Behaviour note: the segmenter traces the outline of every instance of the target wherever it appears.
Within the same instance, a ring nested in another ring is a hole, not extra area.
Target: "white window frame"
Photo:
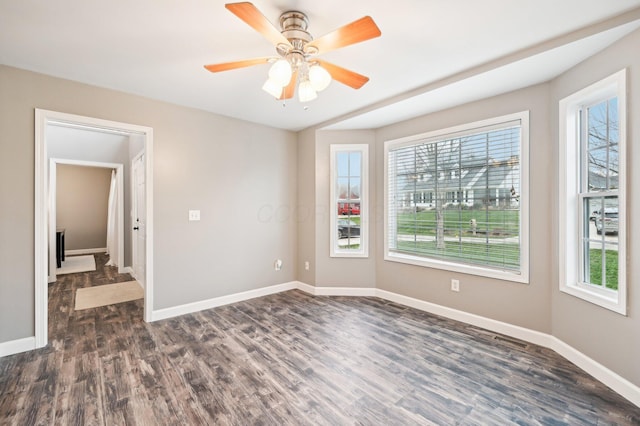
[[[332,144],[330,147],[330,251],[330,257],[365,258],[369,257],[368,250],[369,243],[368,232],[369,225],[368,216],[369,209],[368,202],[368,197],[369,185],[368,178],[369,161],[368,157],[369,147],[367,144]],[[339,152],[360,152],[362,162],[361,166],[360,211],[360,245],[359,249],[340,249],[338,245],[337,224],[338,217],[337,206],[336,182],[337,172],[336,157]]]
[[[627,313],[626,258],[626,126],[626,77],[627,71],[624,69],[559,101],[559,137],[560,147],[558,168],[560,181],[559,196],[559,286],[561,291],[623,315]],[[585,219],[582,210],[582,199],[580,195],[581,155],[581,144],[579,114],[582,109],[597,102],[614,97],[618,97],[619,132],[618,154],[619,162],[617,197],[619,217],[618,232],[618,287],[617,291],[582,282],[583,247],[582,240]]]
[[[527,284],[529,283],[529,110],[520,112],[420,134],[393,140],[386,141],[384,145],[384,251],[384,259],[390,261],[486,277]],[[389,152],[397,147],[416,144],[420,141],[442,139],[448,137],[475,133],[478,129],[494,127],[498,128],[502,125],[520,119],[520,217],[520,271],[503,270],[452,261],[448,261],[391,251],[389,245],[390,205],[388,184],[389,180]]]

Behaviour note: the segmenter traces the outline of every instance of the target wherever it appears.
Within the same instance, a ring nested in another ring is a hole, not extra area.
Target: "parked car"
[[[339,203],[338,206],[338,215],[360,215],[360,204],[358,203]]]
[[[604,217],[601,215],[597,215],[595,219],[596,230],[599,235],[604,231],[604,233],[618,233],[619,220],[618,219],[618,209],[610,209],[606,208],[604,213]]]
[[[337,221],[338,233],[338,238],[356,237],[360,237],[360,226],[353,221],[345,219],[340,219]]]

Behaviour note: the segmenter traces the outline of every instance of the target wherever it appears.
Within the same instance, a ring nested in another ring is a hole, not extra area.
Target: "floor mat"
[[[77,289],[75,303],[75,310],[82,310],[140,299],[144,298],[144,292],[138,281],[129,281],[120,283],[101,285],[93,287],[89,287]]]
[[[95,271],[96,267],[95,259],[93,255],[84,255],[82,256],[75,256],[69,257],[68,255],[62,263],[61,268],[56,268],[56,275],[60,275],[65,274],[82,272]]]

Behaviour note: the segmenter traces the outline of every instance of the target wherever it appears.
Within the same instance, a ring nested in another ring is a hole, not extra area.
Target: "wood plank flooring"
[[[0,359],[0,425],[179,425],[411,425],[600,425],[605,424],[640,425],[639,409],[552,351],[376,298],[316,297],[295,290],[149,324],[142,322],[142,300],[81,311],[73,311],[73,295],[76,288],[132,279],[104,267],[104,257],[97,257],[97,272],[67,275],[50,287],[49,347]]]

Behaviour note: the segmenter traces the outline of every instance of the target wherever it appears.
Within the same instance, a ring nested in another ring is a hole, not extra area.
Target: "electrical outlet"
[[[460,290],[459,284],[460,286],[459,280],[455,279],[451,279],[451,291],[457,292],[461,291]]]
[[[200,210],[189,210],[189,221],[199,221],[200,219]]]
[[[274,263],[274,268],[276,271],[280,271],[282,269],[282,265],[283,263],[281,259],[277,259]]]
[[[310,267],[309,261],[305,261],[304,264],[304,269],[307,271],[309,271]]]

